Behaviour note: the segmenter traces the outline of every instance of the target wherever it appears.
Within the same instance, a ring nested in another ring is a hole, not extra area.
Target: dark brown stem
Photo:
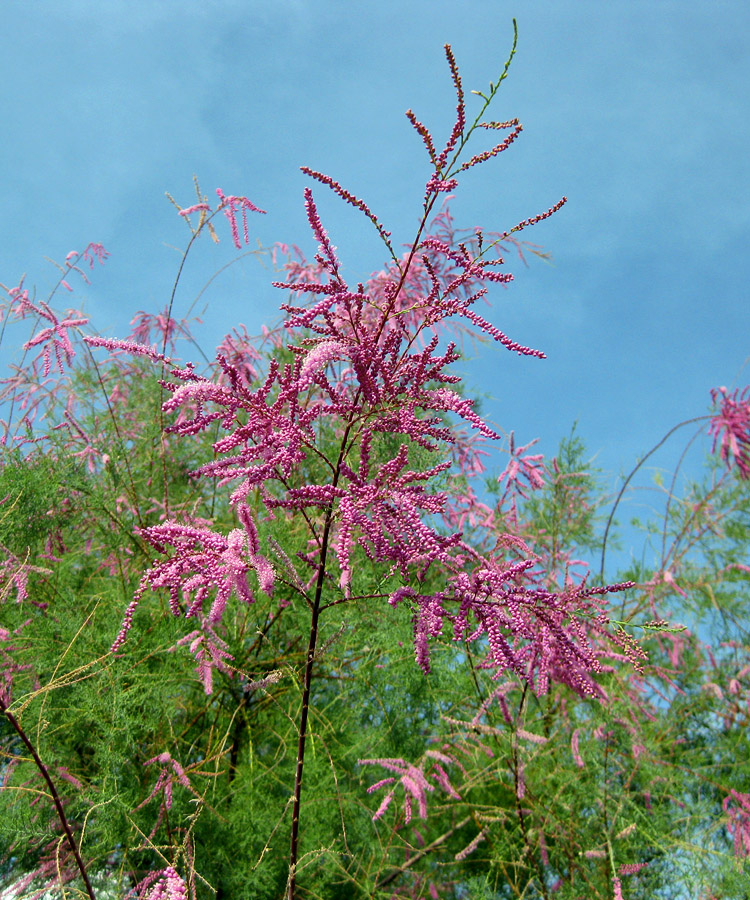
[[[322,543],[322,556],[319,568],[311,619],[310,632],[305,671],[301,714],[300,719],[291,834],[289,874],[287,896],[289,900],[294,900],[296,884],[296,869],[298,854],[299,823],[303,772],[306,738],[313,670],[318,633],[318,626],[325,573],[326,556],[332,515],[330,510],[325,521]]]
[[[296,878],[296,869],[298,857],[298,846],[302,783],[307,727],[313,671],[318,634],[318,622],[321,611],[323,590],[326,574],[327,555],[333,516],[333,506],[327,512],[321,541],[320,560],[314,598],[311,609],[312,614],[303,688],[302,707],[300,719],[291,834],[289,872],[287,892],[287,900],[295,900]],[[346,454],[351,422],[344,431],[339,456],[332,483],[335,489],[338,482],[342,463]]]
[[[296,865],[298,853],[299,822],[301,801],[301,794],[307,725],[312,678],[312,672],[318,631],[319,603],[316,595],[316,601],[312,613],[310,637],[306,667],[303,694],[297,758],[290,852],[290,862],[288,900],[294,900],[294,895],[296,880]]]
[[[96,900],[94,892],[88,876],[71,828],[67,820],[60,797],[46,767],[39,756],[34,746],[26,734],[19,722],[9,710],[2,698],[0,698],[0,710],[6,717],[30,753],[34,762],[47,784],[59,819],[69,843],[88,895],[92,900]]]

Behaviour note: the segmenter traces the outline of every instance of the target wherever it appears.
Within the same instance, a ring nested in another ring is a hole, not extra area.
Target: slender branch
[[[639,461],[626,478],[617,496],[608,519],[603,538],[600,568],[600,578],[603,579],[604,573],[605,557],[608,535],[617,507],[628,485],[637,472],[649,457],[653,455],[667,440],[672,434],[684,426],[692,423],[706,421],[711,416],[705,415],[686,420],[676,425],[666,433],[662,439],[647,453]]]
[[[703,426],[701,426],[690,439],[684,449],[674,470],[665,506],[662,531],[662,548],[661,569],[665,568],[667,563],[667,557],[666,546],[670,507],[673,497],[678,474],[682,464],[690,448],[694,442],[703,432]],[[679,540],[679,536],[670,550],[670,555],[676,551],[676,546]]]
[[[473,816],[469,815],[463,819],[454,826],[434,840],[408,859],[405,863],[393,871],[376,883],[376,889],[380,889],[393,881],[400,875],[407,870],[435,848],[442,844],[457,831],[473,821]]]
[[[34,746],[22,727],[20,723],[10,711],[1,696],[0,699],[0,712],[4,713],[6,717],[30,753],[34,762],[48,786],[55,808],[57,815],[62,826],[72,851],[90,900],[96,900],[95,895],[71,828],[64,811],[60,797],[50,776],[47,768],[39,756]]]

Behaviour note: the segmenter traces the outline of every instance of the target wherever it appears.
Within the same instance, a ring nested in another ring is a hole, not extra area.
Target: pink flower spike
[[[750,857],[750,794],[731,789],[723,802],[723,809],[728,818],[727,829],[734,839],[734,852],[736,859]]]
[[[458,183],[455,178],[447,179],[443,179],[439,172],[435,172],[426,185],[426,191],[428,195],[434,192],[449,192],[453,190],[457,187]]]
[[[104,338],[97,336],[87,335],[83,337],[85,343],[92,347],[102,347],[115,352],[120,351],[136,355],[141,355],[146,356],[155,362],[163,361],[170,365],[171,360],[158,351],[155,347],[150,347],[139,344],[133,341]]]
[[[457,853],[454,857],[456,861],[462,861],[468,857],[478,846],[485,838],[487,831],[486,827],[480,831],[466,847]]]
[[[170,866],[159,872],[151,873],[138,883],[134,889],[128,894],[128,898],[137,891],[138,900],[188,900],[187,886],[181,877],[173,867]]]
[[[640,862],[642,863],[624,864],[620,865],[618,872],[619,875],[632,875],[636,874],[643,869],[649,866],[649,862]]]
[[[365,203],[345,189],[331,177],[311,169],[306,166],[302,166],[301,171],[329,187],[345,201],[363,212],[375,226],[387,247],[392,251],[390,240],[391,233],[385,230],[377,218]],[[315,231],[315,226],[311,219],[311,223]],[[307,199],[307,189],[305,195]]]
[[[44,345],[36,360],[43,358],[43,375],[46,379],[52,369],[52,354],[54,353],[56,367],[60,374],[64,373],[63,359],[69,366],[76,354],[67,331],[73,328],[79,328],[88,323],[88,319],[77,314],[74,310],[68,310],[65,315],[69,316],[61,321],[49,306],[41,301],[37,307],[27,301],[36,314],[50,322],[50,326],[41,330],[23,345],[23,349],[29,349],[35,346]]]
[[[521,447],[515,448],[514,435],[512,431],[509,440],[509,447],[510,459],[505,469],[498,479],[499,484],[506,481],[503,500],[513,491],[525,498],[528,496],[520,479],[524,478],[532,490],[541,489],[545,483],[544,477],[543,454],[537,454],[522,456],[531,446],[537,443],[538,438]]]
[[[241,245],[236,218],[237,212],[241,210],[243,222],[243,235],[245,244],[249,244],[249,237],[247,221],[247,210],[261,214],[265,214],[266,211],[261,209],[255,205],[246,197],[231,196],[226,196],[220,188],[216,188],[216,192],[220,200],[220,208],[223,208],[230,225],[234,244],[237,249],[241,249]]]
[[[420,122],[416,118],[412,110],[407,110],[406,115],[412,125],[422,138],[433,166],[437,163],[437,158],[432,138],[427,128]]]
[[[750,480],[750,387],[745,387],[741,393],[736,389],[730,396],[724,386],[711,391],[711,396],[714,403],[720,403],[719,412],[713,416],[709,429],[709,434],[715,436],[711,452],[716,452],[716,446],[720,439],[720,456],[730,470],[735,465],[742,480]]]
[[[399,782],[404,791],[404,818],[407,823],[411,820],[412,806],[416,801],[419,816],[423,819],[427,819],[427,792],[434,792],[435,788],[426,778],[423,766],[432,759],[439,759],[445,762],[453,762],[452,758],[444,754],[429,750],[417,767],[400,758],[390,759],[368,759],[358,760],[359,765],[378,765],[399,775]],[[460,796],[451,784],[447,774],[440,764],[435,761],[431,775],[449,797],[461,800]],[[391,788],[373,817],[373,821],[381,818],[394,798],[396,788]],[[395,778],[387,777],[370,786],[366,792],[371,793],[387,785],[393,784]]]
[[[90,243],[83,252],[82,257],[84,261],[88,261],[90,269],[93,269],[95,258],[102,266],[110,254],[101,243]]]
[[[208,203],[199,203],[187,208],[181,209],[178,211],[178,215],[185,217],[199,210],[210,211],[210,207]]]

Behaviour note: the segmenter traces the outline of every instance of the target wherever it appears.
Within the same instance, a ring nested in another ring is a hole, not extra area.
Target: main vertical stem
[[[287,892],[287,900],[295,900],[296,880],[296,871],[298,855],[299,826],[304,759],[313,670],[318,633],[318,624],[326,572],[327,556],[334,511],[332,505],[327,512],[321,541],[320,560],[312,612],[304,681],[296,767],[290,848],[289,872]],[[349,422],[344,430],[337,462],[331,485],[336,488],[341,472],[341,467],[347,451],[349,434],[353,423]]]
[[[304,759],[313,669],[318,633],[318,625],[326,566],[326,559],[332,515],[332,511],[328,512],[324,528],[321,547],[321,558],[313,604],[303,689],[302,706],[300,720],[291,832],[289,872],[287,895],[288,900],[295,900],[296,878],[296,870],[298,855],[299,826]]]

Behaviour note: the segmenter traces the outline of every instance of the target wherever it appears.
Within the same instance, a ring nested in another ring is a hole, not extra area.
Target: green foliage
[[[748,824],[727,801],[731,791],[750,796],[748,604],[749,484],[709,462],[705,480],[668,495],[664,515],[644,528],[656,553],[653,565],[644,558],[619,577],[635,582],[610,609],[610,624],[581,615],[581,627],[593,636],[618,627],[621,643],[598,642],[606,703],[558,683],[539,697],[515,677],[497,681],[484,665],[485,644],[456,644],[449,621],[434,644],[428,676],[415,664],[412,623],[416,608],[385,603],[399,579],[356,549],[348,601],[335,579],[327,579],[312,683],[298,872],[306,897],[324,900],[407,897],[508,898],[610,898],[620,866],[645,867],[621,877],[627,898],[742,897],[748,875],[745,854],[735,852],[735,834]],[[238,526],[223,489],[189,474],[213,456],[210,434],[175,442],[165,431],[159,365],[114,360],[78,368],[71,389],[80,400],[75,419],[91,440],[92,453],[73,457],[53,416],[43,446],[26,454],[5,450],[0,466],[0,542],[8,559],[0,584],[3,670],[12,673],[12,710],[56,784],[90,870],[125,892],[150,873],[172,865],[185,875],[192,897],[228,900],[279,900],[287,884],[292,799],[310,619],[309,584],[315,572],[303,553],[309,532],[299,517],[283,512],[259,522],[260,545],[277,570],[272,597],[253,584],[254,603],[232,599],[217,635],[229,655],[207,695],[186,642],[193,620],[172,616],[166,592],[145,592],[128,639],[115,656],[109,650],[152,554],[138,531],[177,514],[225,533]],[[596,572],[608,500],[575,427],[544,470],[544,487],[496,507],[493,529],[465,528],[464,537],[483,553],[496,553],[510,530],[537,556],[539,589],[564,591],[585,557]],[[1,716],[0,885],[55,859],[62,833],[47,788],[8,720]],[[426,819],[414,801],[408,822],[404,786],[397,782],[366,792],[392,771],[360,760],[402,760],[429,775]],[[371,447],[374,467],[394,457],[402,441],[385,433]],[[311,455],[289,478],[289,486],[317,479],[323,458]],[[470,480],[453,469],[434,488],[463,497]],[[435,456],[412,444],[408,463],[419,472],[435,465]],[[441,589],[434,568],[412,586],[426,592]],[[320,447],[331,455],[341,436],[332,431],[319,434]],[[19,603],[16,575],[25,566],[29,595]],[[454,793],[443,789],[435,775],[436,752]],[[395,797],[381,818],[372,817],[391,788]],[[360,449],[354,442],[348,462],[356,468]],[[633,648],[637,638],[648,656],[641,660]]]
[[[35,556],[42,550],[47,540],[59,529],[75,520],[76,504],[68,488],[83,483],[83,476],[75,461],[53,459],[39,451],[24,457],[18,452],[7,452],[0,468],[0,498],[4,498],[0,516],[0,544],[22,559],[28,554]]]
[[[734,566],[750,540],[750,497],[745,484],[713,474],[670,506],[668,521],[669,566],[690,598],[672,592],[668,581],[649,588],[646,571],[630,572],[642,585],[626,594],[622,619],[633,626],[655,611],[709,623],[705,634],[652,630],[643,638],[649,655],[640,692],[621,661],[602,678],[610,703],[580,698],[563,686],[538,699],[513,682],[488,706],[493,686],[477,652],[453,644],[447,629],[428,677],[414,664],[409,608],[382,609],[389,584],[362,552],[356,557],[352,593],[365,599],[330,607],[321,633],[313,695],[299,869],[310,898],[390,897],[399,884],[427,897],[430,883],[452,885],[446,897],[546,897],[559,879],[558,898],[609,897],[613,862],[649,864],[627,880],[627,897],[666,897],[677,882],[693,897],[709,890],[736,897],[742,864],[733,860],[721,808],[727,785],[750,792],[746,709],[729,686],[747,657],[737,640],[707,657],[708,630],[725,641],[744,627],[748,575]],[[108,653],[145,556],[136,535],[136,526],[159,521],[151,499],[155,471],[164,475],[171,503],[232,527],[227,510],[186,474],[200,462],[198,446],[162,444],[150,385],[136,367],[126,413],[139,423],[139,440],[119,447],[115,424],[98,419],[102,443],[111,448],[108,461],[92,473],[51,454],[7,455],[0,471],[0,491],[11,498],[3,506],[2,543],[15,554],[43,563],[48,572],[35,578],[30,607],[5,600],[3,627],[19,630],[12,704],[59,784],[70,820],[80,823],[82,849],[94,872],[101,868],[131,883],[168,863],[192,872],[195,897],[279,898],[286,884],[291,772],[294,765],[308,612],[281,560],[293,557],[300,538],[292,519],[264,523],[261,541],[275,543],[282,581],[273,599],[259,593],[253,606],[237,605],[222,636],[233,659],[208,696],[195,676],[193,657],[178,644],[187,624],[168,614],[163,598],[147,595],[137,612],[133,635],[116,657]],[[574,430],[546,471],[546,485],[518,506],[525,534],[550,561],[573,551],[596,551],[599,487],[585,464],[585,446]],[[5,724],[0,737],[7,758],[18,758],[1,801],[0,847],[27,867],[36,863],[59,832],[49,806],[27,803],[42,784]],[[461,764],[446,767],[460,798],[428,796],[429,818],[405,824],[400,793],[382,820],[371,822],[383,792],[368,796],[366,787],[385,774],[357,760],[379,758],[419,761],[433,747],[451,753]],[[155,758],[167,750],[185,771],[190,787],[173,778],[172,806],[166,810],[163,791],[148,799],[164,766]],[[40,559],[52,535],[68,549],[59,559]],[[119,509],[111,498],[118,488],[130,498],[129,509]],[[460,854],[481,832],[484,837],[464,860]],[[546,577],[565,577],[552,565]],[[576,731],[580,758],[570,747]],[[383,459],[394,451],[384,439]]]

